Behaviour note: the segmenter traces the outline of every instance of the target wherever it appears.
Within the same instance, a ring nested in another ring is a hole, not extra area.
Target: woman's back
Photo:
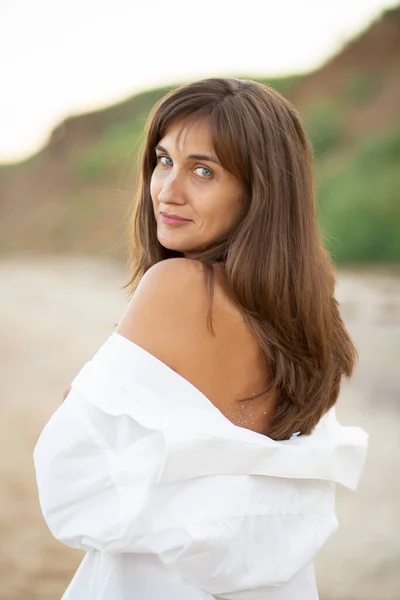
[[[189,302],[196,304],[192,313],[198,317],[193,320],[192,342],[188,344],[186,352],[182,354],[179,366],[174,369],[201,391],[234,424],[262,433],[267,432],[269,416],[274,406],[275,391],[269,389],[271,385],[263,356],[258,343],[241,313],[231,300],[227,281],[222,267],[214,269],[215,281],[212,305],[212,318],[213,332],[207,325],[207,320],[209,305],[209,295],[202,265],[194,261],[179,259],[184,263],[181,267],[188,270],[192,282]]]
[[[267,432],[269,418],[274,406],[275,394],[268,377],[268,369],[259,346],[248,325],[231,299],[227,281],[222,267],[214,268],[214,288],[212,302],[212,330],[208,325],[210,301],[204,267],[197,261],[181,258],[175,258],[158,264],[144,277],[116,331],[138,344],[164,362],[198,389],[234,424],[262,433]],[[150,335],[146,322],[154,324]],[[170,315],[168,324],[163,319],[164,313]]]

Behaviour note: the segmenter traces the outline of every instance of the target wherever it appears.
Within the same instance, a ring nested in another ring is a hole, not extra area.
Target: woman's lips
[[[182,225],[190,222],[190,220],[176,217],[173,217],[165,214],[161,212],[160,214],[162,222],[169,225]]]

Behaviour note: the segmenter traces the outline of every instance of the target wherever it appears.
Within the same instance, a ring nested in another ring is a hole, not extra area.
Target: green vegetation
[[[293,91],[295,87],[304,77],[303,75],[292,75],[290,76],[279,77],[263,78],[257,78],[256,80],[266,84],[272,87],[282,95],[287,98]]]
[[[99,141],[87,147],[82,151],[76,154],[73,161],[73,170],[76,172],[78,179],[84,182],[92,182],[108,181],[112,178],[117,177],[122,168],[129,163],[133,164],[136,159],[145,122],[145,117],[137,116],[135,118],[121,124],[110,126],[101,137]]]
[[[389,262],[400,261],[400,127],[367,140],[360,144],[353,157],[346,166],[324,175],[318,192],[321,227],[324,232],[328,248],[337,262]]]
[[[346,99],[353,107],[362,107],[370,102],[378,91],[380,82],[379,77],[375,74],[365,70],[361,70],[349,76],[346,93],[347,97]]]
[[[306,128],[312,144],[314,152],[318,159],[322,158],[329,153],[338,148],[343,140],[343,116],[338,103],[326,100],[314,106],[307,112],[304,118]]]
[[[72,170],[76,175],[78,180],[84,183],[99,182],[116,180],[121,172],[126,167],[130,168],[135,162],[141,145],[141,141],[146,120],[152,106],[174,87],[165,87],[141,93],[131,99],[103,112],[107,117],[108,125],[99,140],[77,152],[73,158]]]

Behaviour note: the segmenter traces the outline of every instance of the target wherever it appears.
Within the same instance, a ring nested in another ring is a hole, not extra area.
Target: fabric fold
[[[70,394],[45,427],[36,446],[34,456],[41,508],[53,535],[68,545],[113,556],[144,556],[155,556],[165,575],[215,597],[236,600],[258,600],[265,593],[276,599],[299,600],[302,596],[297,585],[297,595],[283,595],[283,589],[294,590],[293,581],[308,581],[308,599],[314,597],[312,559],[337,527],[334,505],[334,483],[340,483],[354,489],[358,481],[366,453],[367,436],[360,428],[340,426],[332,409],[319,423],[313,434],[279,442],[232,424],[197,388],[155,357],[115,332],[73,380]],[[81,586],[85,578],[81,567],[75,586]],[[105,592],[104,600],[114,600],[111,588]]]
[[[353,489],[357,487],[367,448],[367,435],[359,427],[343,427],[337,422],[334,407],[323,417],[311,436],[301,436],[282,441],[277,441],[233,424],[196,388],[176,372],[140,347],[115,332],[98,352],[95,362],[88,363],[81,371],[72,384],[99,409],[110,415],[130,417],[152,429],[162,429],[170,439],[170,450],[160,481],[166,483],[199,476],[228,473],[329,480]],[[113,404],[109,402],[109,385],[117,390]],[[192,455],[192,460],[180,461],[179,456]],[[145,392],[146,402],[141,400]]]

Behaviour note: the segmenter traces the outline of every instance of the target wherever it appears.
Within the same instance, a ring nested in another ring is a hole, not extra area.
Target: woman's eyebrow
[[[212,162],[217,163],[215,164],[221,165],[220,161],[214,156],[210,155],[200,154],[192,154],[188,156],[188,159],[193,160],[200,160]],[[155,149],[165,153],[169,154],[167,150],[162,146],[158,144],[155,148]]]
[[[210,155],[197,154],[193,154],[188,156],[188,158],[192,160],[197,160],[213,162],[219,165],[221,165],[220,161],[215,157]]]

